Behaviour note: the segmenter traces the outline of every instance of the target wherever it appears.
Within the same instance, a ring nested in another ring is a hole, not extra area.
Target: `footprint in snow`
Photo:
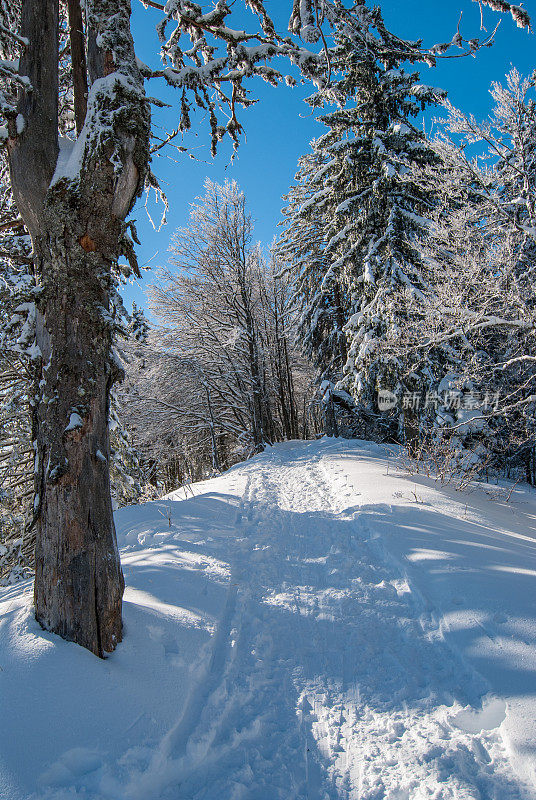
[[[505,719],[507,707],[505,702],[502,698],[488,696],[487,698],[483,698],[481,709],[466,707],[448,719],[452,726],[470,734],[478,734],[484,731],[494,730],[499,727]]]

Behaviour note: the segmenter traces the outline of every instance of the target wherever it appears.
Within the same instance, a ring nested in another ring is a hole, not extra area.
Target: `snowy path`
[[[505,728],[511,716],[502,692],[505,686],[477,673],[453,624],[472,613],[489,643],[494,629],[468,599],[474,583],[493,615],[493,574],[483,583],[475,568],[481,550],[456,571],[422,570],[427,558],[448,560],[447,545],[473,535],[465,502],[386,471],[386,461],[375,446],[325,441],[281,445],[216,479],[193,486],[195,497],[178,491],[169,499],[119,512],[118,529],[127,581],[125,642],[103,663],[78,648],[40,631],[29,613],[27,588],[0,591],[0,700],[2,719],[17,720],[0,731],[0,795],[3,800],[443,800],[535,800],[536,792],[513,773],[511,744]],[[525,549],[506,551],[504,530],[498,524],[490,550],[497,551],[505,575],[522,561],[528,574],[536,557],[535,541],[520,533],[516,542]],[[534,620],[525,615],[526,679],[535,673]],[[531,514],[507,508],[502,524],[526,529]],[[536,693],[530,689],[518,699],[517,723]],[[505,587],[497,602],[514,616],[515,604]],[[447,624],[442,601],[455,595],[456,605]],[[456,531],[449,539],[437,520],[451,520]],[[401,497],[410,490],[418,494],[419,503]],[[16,696],[22,683],[30,699]],[[533,601],[521,598],[524,609],[533,609]],[[66,704],[57,706],[60,691]]]
[[[512,798],[522,797],[496,730],[504,718],[504,702],[489,699],[479,721],[490,730],[471,732],[461,707],[476,703],[487,687],[446,647],[436,621],[395,567],[389,567],[370,534],[366,511],[341,512],[352,492],[334,494],[322,460],[306,458],[299,447],[294,458],[287,448],[284,462],[275,453],[251,470],[237,520],[239,554],[235,559],[227,601],[207,670],[202,674],[177,725],[164,740],[145,775],[134,780],[127,793],[134,798],[174,798],[247,800],[354,798],[385,798],[389,800]]]

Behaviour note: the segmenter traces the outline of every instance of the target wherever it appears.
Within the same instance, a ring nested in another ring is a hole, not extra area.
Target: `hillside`
[[[115,516],[127,587],[124,607],[125,639],[106,661],[40,630],[31,613],[31,584],[0,589],[0,795],[3,800],[35,798],[113,800],[520,800],[536,799],[536,492],[518,485],[510,497],[481,487],[467,494],[440,488],[429,479],[404,476],[380,448],[370,443],[328,440],[282,444],[212,480],[176,492],[158,502],[122,509]]]

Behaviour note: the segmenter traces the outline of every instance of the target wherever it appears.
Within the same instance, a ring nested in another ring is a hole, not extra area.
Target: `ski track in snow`
[[[401,566],[386,552],[374,531],[375,508],[343,506],[356,495],[341,474],[318,458],[291,457],[286,449],[284,463],[274,450],[270,457],[244,468],[250,477],[236,517],[237,540],[227,600],[207,661],[176,724],[163,739],[145,771],[131,775],[124,796],[132,800],[302,800],[521,800],[529,796],[513,774],[498,728],[506,712],[501,699],[486,697],[487,685],[445,642],[440,625],[425,598],[410,585]]]
[[[377,465],[378,447],[326,441],[281,444],[213,481],[197,485],[183,501],[180,490],[159,502],[120,511],[127,583],[125,640],[107,661],[97,661],[83,650],[40,631],[19,589],[6,590],[5,630],[15,644],[3,657],[0,675],[15,681],[15,670],[35,661],[28,707],[17,734],[24,743],[34,732],[46,760],[25,783],[11,771],[17,757],[0,764],[0,797],[5,776],[6,798],[30,800],[536,800],[536,792],[514,772],[504,722],[508,706],[453,646],[446,619],[411,579],[412,561],[395,557],[385,532],[397,524],[391,505],[364,500],[365,486],[352,486],[352,462],[366,470],[368,449]],[[80,708],[59,713],[54,706],[64,670],[76,676],[66,697]],[[58,741],[42,742],[46,721],[32,730],[37,709],[53,708]],[[424,522],[423,559],[439,552],[449,568],[449,554],[433,550],[434,540]],[[426,512],[417,502],[409,511],[414,526]],[[484,636],[494,640],[493,627],[474,619]],[[382,499],[396,485],[379,476]],[[114,681],[124,681],[123,695]],[[79,692],[87,685],[87,701]]]

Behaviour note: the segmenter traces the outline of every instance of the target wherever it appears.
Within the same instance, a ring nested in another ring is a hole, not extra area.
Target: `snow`
[[[415,131],[411,129],[407,124],[398,122],[391,125],[391,130],[392,128],[393,133],[400,135],[413,135]]]
[[[331,238],[325,247],[325,252],[327,253],[337,244],[342,241],[347,237],[348,233],[353,227],[353,222],[346,225]]]
[[[82,154],[82,150],[80,144],[76,148],[77,141],[63,136],[59,138],[58,146],[59,144],[58,157],[55,172],[51,184],[52,186],[61,179],[65,177],[73,179],[80,167]],[[76,158],[73,157],[76,153]]]
[[[0,589],[0,795],[3,800],[172,800],[306,800],[527,800],[536,798],[536,598],[536,492],[518,485],[512,493],[483,485],[466,494],[440,487],[429,478],[404,475],[392,454],[371,443],[327,439],[282,444],[214,479],[186,487],[161,500],[117,511],[116,523],[127,587],[124,606],[125,639],[105,661],[40,629],[31,613],[30,583]]]
[[[80,415],[76,412],[71,412],[68,424],[66,427],[64,432],[68,432],[83,427],[83,421]]]
[[[335,210],[335,214],[340,214],[348,211],[351,205],[357,201],[364,193],[359,194],[361,195],[354,195],[348,198],[339,204]]]
[[[79,177],[89,139],[94,136],[101,137],[109,132],[102,120],[97,118],[95,111],[98,99],[102,101],[103,97],[112,98],[115,92],[122,88],[128,92],[138,91],[138,87],[127,77],[119,72],[115,71],[108,75],[94,80],[91,86],[88,96],[88,110],[83,128],[76,140],[60,136],[58,157],[54,174],[50,183],[51,187],[63,180],[76,181]]]

